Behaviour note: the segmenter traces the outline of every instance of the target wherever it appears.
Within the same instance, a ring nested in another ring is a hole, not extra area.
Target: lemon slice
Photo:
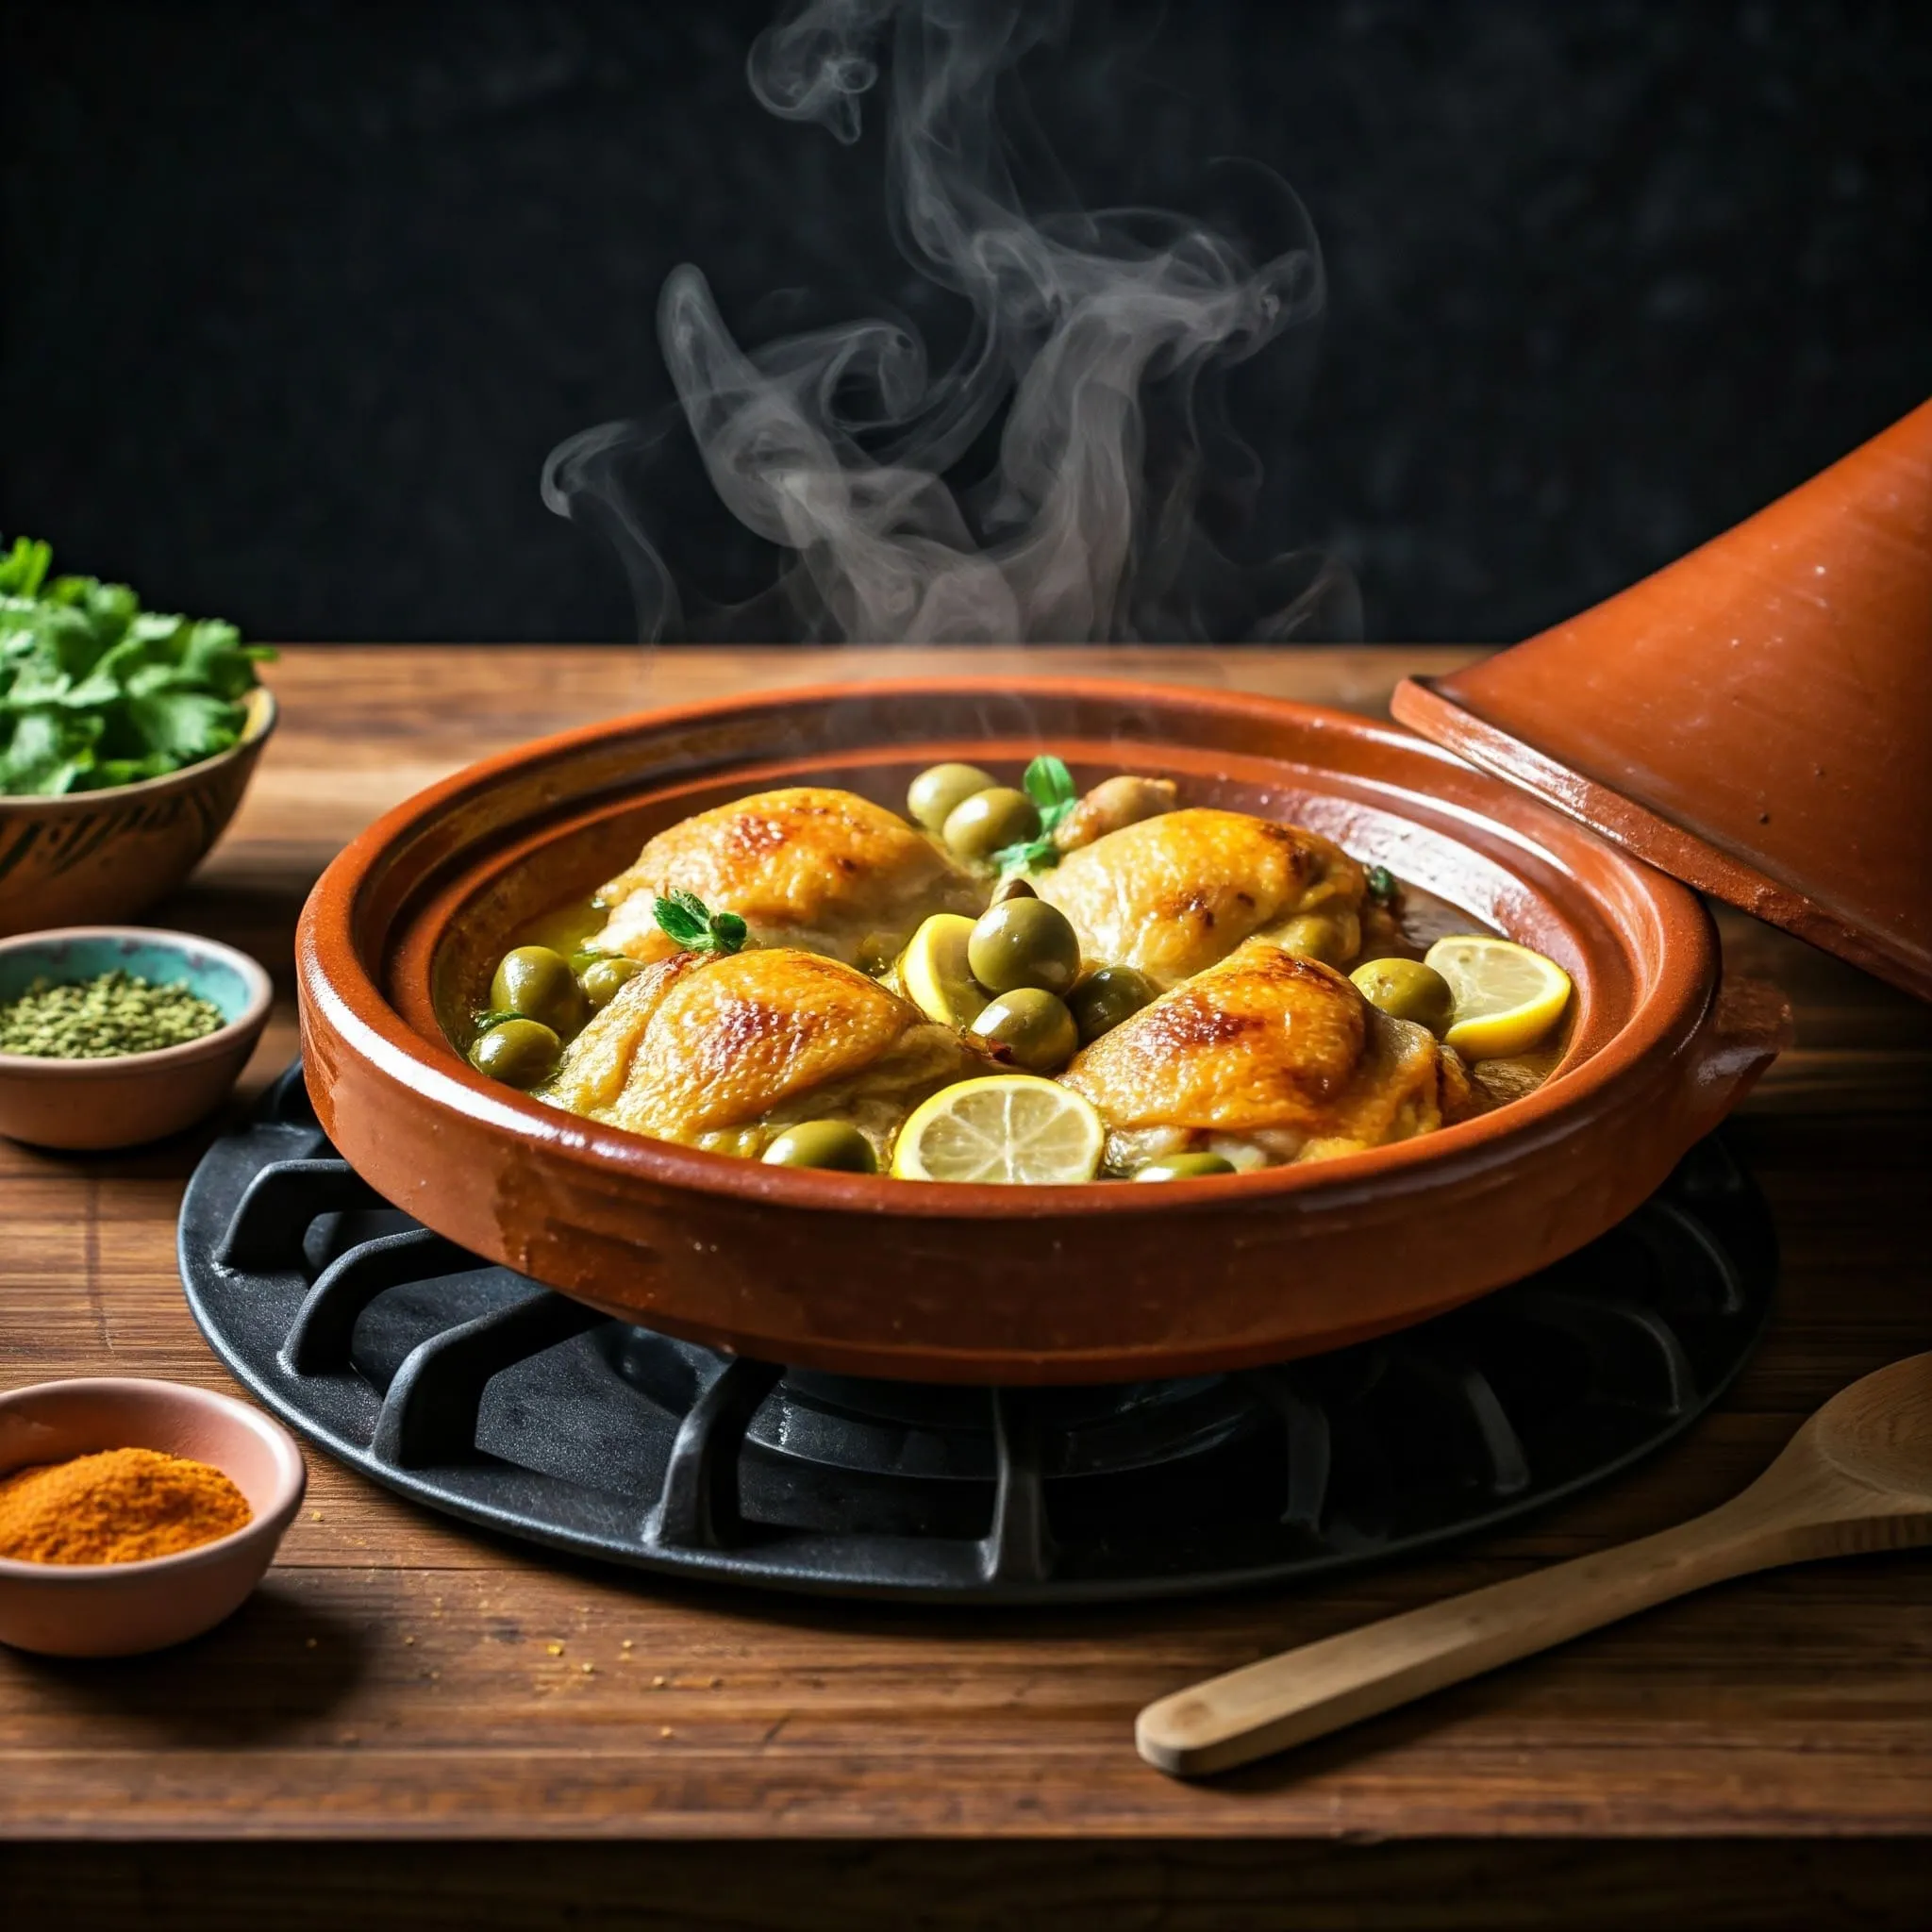
[[[930,1021],[962,1029],[970,1025],[989,1003],[990,996],[974,982],[968,961],[968,945],[975,922],[961,914],[942,913],[928,916],[917,929],[896,967],[903,991]]]
[[[1429,948],[1424,962],[1448,981],[1454,999],[1451,1022],[1443,1042],[1472,1061],[1522,1055],[1537,1047],[1560,1020],[1571,997],[1573,984],[1564,970],[1548,958],[1516,942],[1488,936],[1463,936],[1441,939]]]
[[[941,1090],[916,1108],[899,1133],[891,1173],[901,1179],[1006,1184],[1058,1185],[1091,1181],[1099,1167],[1105,1147],[1105,1129],[1099,1115],[1082,1096],[1051,1080],[1025,1074],[976,1077]]]

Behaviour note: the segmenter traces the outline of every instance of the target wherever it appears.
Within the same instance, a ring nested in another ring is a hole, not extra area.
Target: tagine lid
[[[1932,402],[1926,403],[1819,475],[1683,558],[1581,615],[1455,675],[1403,682],[1392,702],[1395,717],[1424,736],[1535,793],[1684,882],[1828,949],[1920,997],[1932,998]]]

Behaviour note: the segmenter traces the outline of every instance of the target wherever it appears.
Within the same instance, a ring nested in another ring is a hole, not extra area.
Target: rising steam
[[[1337,565],[1306,553],[1238,568],[1207,531],[1238,525],[1258,484],[1258,464],[1219,417],[1219,377],[1230,366],[1319,316],[1324,292],[1319,253],[1300,204],[1270,175],[1266,259],[1218,225],[1142,209],[1029,215],[1009,169],[995,116],[995,89],[1017,61],[1063,24],[1058,0],[804,0],[758,39],[748,61],[752,90],[771,112],[857,141],[862,97],[888,76],[890,212],[896,240],[914,265],[971,309],[965,343],[949,366],[934,371],[920,335],[901,320],[865,320],[741,349],[696,267],[674,270],[659,298],[659,339],[691,434],[719,496],[742,524],[787,554],[777,587],[752,610],[687,609],[645,523],[658,430],[608,424],[562,443],[545,465],[545,504],[614,538],[630,574],[644,636],[778,634],[861,641],[1081,641],[1353,635],[1359,628],[1354,585]]]

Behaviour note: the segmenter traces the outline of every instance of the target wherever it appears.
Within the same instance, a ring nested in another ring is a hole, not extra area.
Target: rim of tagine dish
[[[868,1375],[1008,1385],[1112,1381],[1237,1368],[1323,1351],[1432,1317],[1577,1249],[1636,1208],[1770,1062],[1789,1025],[1783,1004],[1760,986],[1720,989],[1716,934],[1693,893],[1527,794],[1404,731],[1348,714],[1245,694],[1097,679],[940,677],[757,694],[618,719],[546,739],[473,765],[395,808],[347,848],[319,880],[300,922],[297,974],[308,1082],[322,1124],[344,1157],[391,1202],[440,1234],[616,1316],[758,1359]],[[1562,962],[1576,986],[1566,1047],[1553,1075],[1531,1095],[1432,1135],[1330,1160],[1193,1182],[1037,1189],[924,1184],[770,1166],[655,1141],[556,1110],[474,1072],[441,1025],[478,1003],[503,936],[621,870],[652,833],[690,812],[782,782],[842,783],[896,807],[913,772],[944,758],[1014,770],[1041,748],[1058,752],[1083,783],[1119,768],[1173,775],[1189,802],[1224,804],[1307,824]]]

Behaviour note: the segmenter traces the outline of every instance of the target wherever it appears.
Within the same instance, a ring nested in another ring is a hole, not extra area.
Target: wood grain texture
[[[1172,1774],[1200,1776],[1240,1766],[1357,1723],[1679,1597],[1757,1571],[1803,1561],[1918,1547],[1932,1541],[1932,1354],[1922,1353],[1863,1376],[1807,1419],[1768,1469],[1735,1497],[1680,1524],[1431,1604],[1253,1663],[1162,1698],[1139,1714],[1136,1741],[1146,1760]]]
[[[1726,920],[1733,961],[1783,982],[1799,1007],[1799,1046],[1750,1101],[1735,1134],[1774,1204],[1787,1266],[1770,1341],[1717,1414],[1641,1471],[1559,1511],[1441,1557],[1296,1593],[1050,1614],[943,1611],[759,1599],[555,1560],[443,1523],[312,1455],[310,1501],[262,1591],[225,1627],[175,1654],[98,1666],[0,1655],[0,1833],[20,1837],[781,1839],[1282,1840],[1921,1834],[1932,1824],[1932,1559],[1913,1553],[1857,1558],[1734,1582],[1207,1787],[1175,1786],[1134,1756],[1133,1714],[1164,1691],[1295,1644],[1659,1528],[1724,1499],[1765,1467],[1803,1416],[1857,1375],[1932,1345],[1932,1290],[1921,1210],[1932,1138],[1932,1012],[1778,935]],[[186,892],[156,916],[246,945],[271,967],[286,998],[250,1072],[257,1087],[291,1056],[288,943],[306,887],[345,838],[391,801],[476,754],[620,708],[890,664],[892,653],[296,650],[274,670],[287,721],[230,835]],[[0,1385],[107,1370],[229,1385],[188,1317],[174,1268],[173,1216],[207,1131],[129,1156],[62,1159],[0,1145]],[[1028,666],[1179,675],[1377,708],[1402,672],[1444,669],[1466,653],[1033,653]]]

